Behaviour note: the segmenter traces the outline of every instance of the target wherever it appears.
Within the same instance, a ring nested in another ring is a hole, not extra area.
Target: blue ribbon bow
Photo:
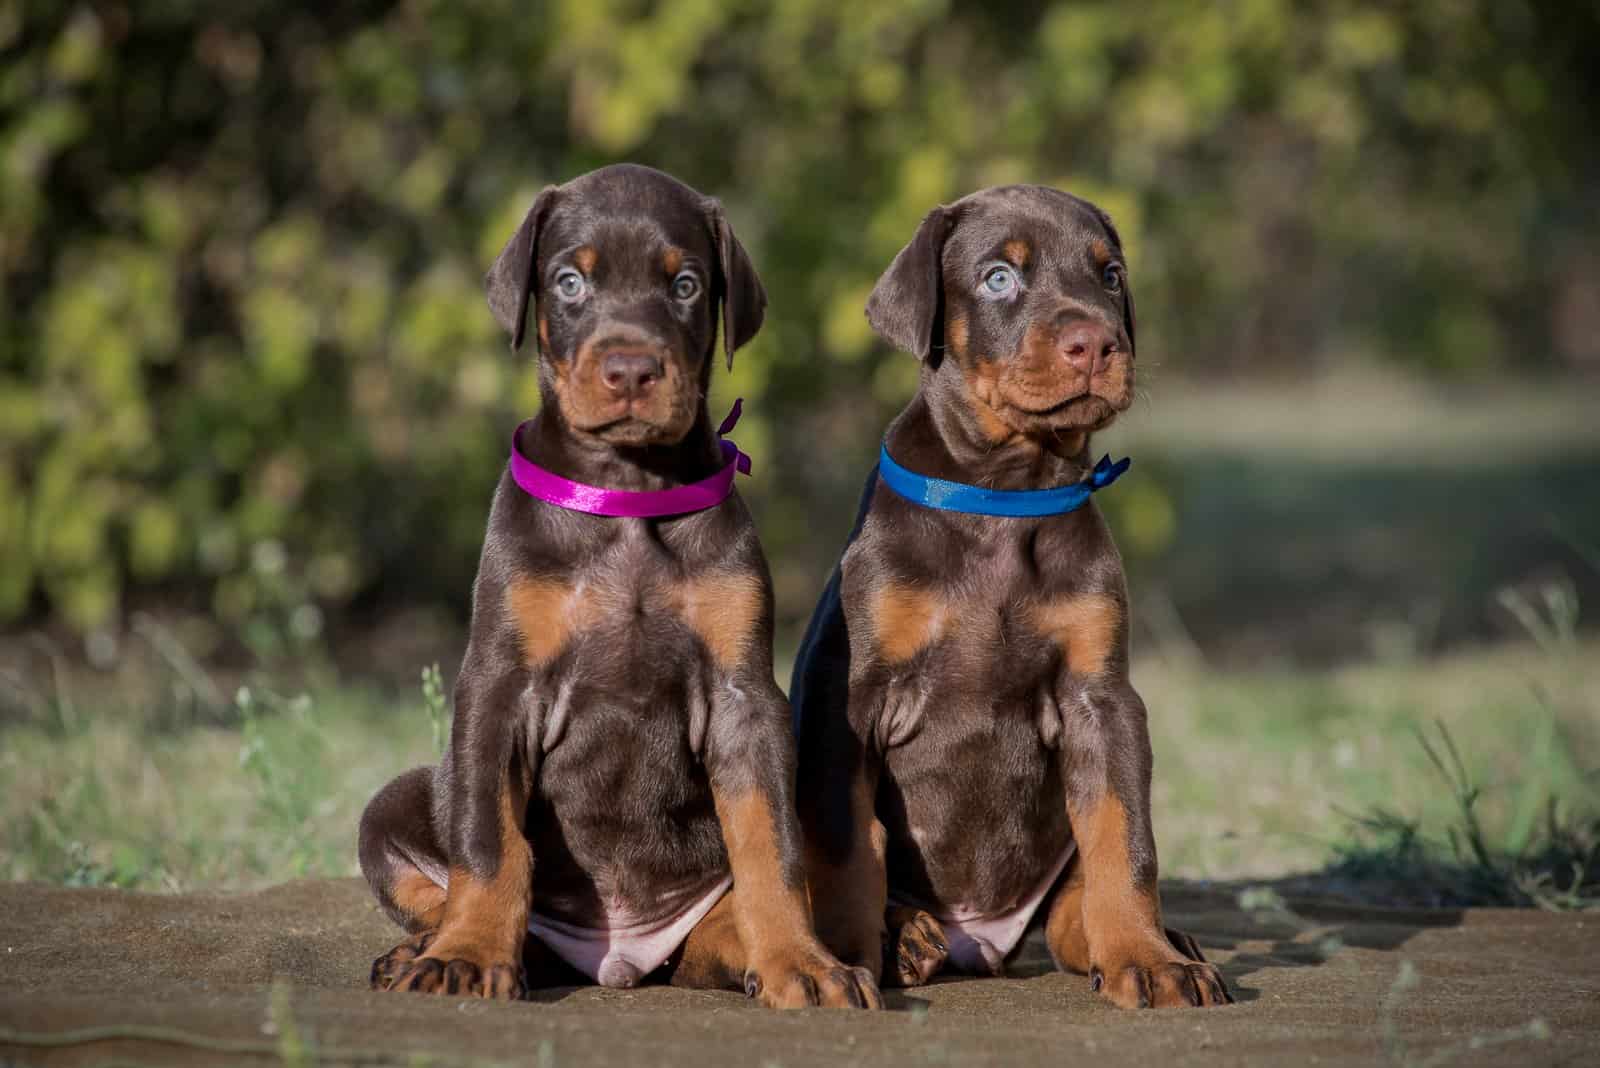
[[[1092,493],[1112,483],[1131,466],[1131,457],[1113,463],[1107,454],[1100,460],[1086,479],[1069,485],[1038,490],[1009,491],[989,489],[918,474],[905,468],[893,460],[885,442],[880,448],[879,475],[893,491],[914,503],[936,509],[974,514],[1013,517],[1037,517],[1070,513],[1087,502]]]

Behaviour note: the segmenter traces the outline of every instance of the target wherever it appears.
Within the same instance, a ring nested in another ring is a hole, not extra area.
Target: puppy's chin
[[[688,426],[663,425],[632,417],[610,424],[591,432],[596,437],[608,444],[624,447],[665,446],[679,444],[687,432]]]
[[[621,447],[670,446],[682,441],[693,425],[694,409],[675,405],[651,405],[644,410],[638,403],[631,406],[615,404],[596,411],[580,411],[569,405],[563,405],[563,414],[568,424],[579,432],[610,445]]]
[[[1002,419],[1018,432],[1029,437],[1044,438],[1094,432],[1108,427],[1120,413],[1130,407],[1131,397],[1111,399],[1096,393],[1086,393],[1064,399],[1054,406],[1045,407],[1026,401],[1008,402],[1000,414]]]

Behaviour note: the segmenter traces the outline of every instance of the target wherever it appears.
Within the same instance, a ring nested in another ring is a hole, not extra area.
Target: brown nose
[[[619,351],[604,356],[601,365],[601,378],[606,387],[617,395],[627,397],[639,397],[645,395],[662,376],[663,368],[660,359],[654,356],[636,352]]]
[[[1058,337],[1058,346],[1065,359],[1075,368],[1091,376],[1103,372],[1109,363],[1112,354],[1117,350],[1118,340],[1114,332],[1103,325],[1092,321],[1081,320],[1065,326]]]

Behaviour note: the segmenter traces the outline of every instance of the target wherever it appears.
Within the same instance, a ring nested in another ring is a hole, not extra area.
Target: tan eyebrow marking
[[[1006,258],[1019,267],[1026,267],[1031,257],[1031,247],[1027,241],[1019,239],[1012,239],[1005,242],[1003,248]]]
[[[598,261],[598,251],[591,246],[582,246],[574,253],[574,260],[581,270],[586,274],[592,273]]]

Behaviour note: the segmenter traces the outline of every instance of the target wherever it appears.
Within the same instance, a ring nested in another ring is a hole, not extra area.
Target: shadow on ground
[[[159,1064],[288,1059],[309,1046],[321,1064],[401,1062],[426,1053],[437,1063],[491,1062],[805,1065],[862,1063],[1057,1064],[1078,1054],[1113,1063],[1180,1057],[1184,1063],[1262,1063],[1314,1057],[1320,1063],[1368,1063],[1450,1053],[1451,1063],[1500,1063],[1512,1052],[1520,1060],[1581,1062],[1600,1040],[1600,919],[1523,910],[1415,911],[1289,901],[1290,908],[1240,910],[1236,893],[1174,886],[1166,891],[1168,921],[1194,932],[1239,994],[1239,1005],[1207,1011],[1121,1012],[1099,1002],[1084,979],[1051,971],[1041,944],[1029,943],[1007,979],[951,980],[892,997],[894,1012],[763,1012],[737,994],[649,987],[628,991],[560,987],[513,1005],[365,991],[368,962],[396,937],[356,880],[296,882],[255,894],[162,896],[25,884],[0,885],[0,954],[7,980],[0,992],[0,1056],[54,1064],[123,1062]],[[1415,988],[1391,993],[1405,960],[1420,978]],[[1469,1049],[1472,1040],[1515,1034],[1505,1047]],[[1537,1018],[1550,1029],[1544,1040],[1526,1029]]]

